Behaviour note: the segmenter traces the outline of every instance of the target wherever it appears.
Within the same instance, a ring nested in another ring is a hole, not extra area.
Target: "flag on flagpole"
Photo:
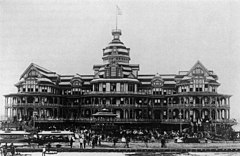
[[[122,15],[122,11],[121,10],[118,6],[119,5],[116,5],[117,13],[117,15]]]

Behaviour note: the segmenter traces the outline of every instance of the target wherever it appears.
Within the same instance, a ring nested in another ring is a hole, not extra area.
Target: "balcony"
[[[63,106],[61,104],[57,104],[45,103],[15,103],[17,104],[12,104],[12,107],[56,107]]]
[[[171,124],[180,124],[180,119],[120,119],[118,118],[111,120],[108,121],[104,119],[89,118],[81,118],[75,119],[71,118],[67,119],[59,118],[52,119],[54,118],[40,118],[34,121],[42,123],[43,122],[70,122],[87,123],[105,122],[120,123],[148,123]],[[181,123],[184,124],[189,124],[190,122],[190,121],[185,119],[181,119]]]
[[[186,119],[162,119],[162,123],[167,124],[181,124],[179,123],[184,124],[189,124],[190,122],[190,120]]]
[[[82,104],[81,107],[83,108],[87,108],[91,107],[95,108],[98,107],[102,107],[106,106],[108,108],[148,108],[151,106],[147,105],[132,104],[105,104],[107,105],[99,104]]]
[[[90,91],[92,92],[88,92],[83,95],[105,95],[103,96],[108,95],[112,95],[110,96],[115,95],[126,95],[124,94],[131,95],[142,95],[140,96],[145,95],[150,95],[152,94],[148,94],[145,92],[138,92],[124,91]]]
[[[105,123],[103,122],[109,123],[109,122],[117,124],[116,123],[149,123],[168,124],[175,124],[177,125],[181,123],[182,124],[190,124],[190,120],[186,119],[122,119],[118,118],[111,120],[102,119],[90,118],[75,118],[77,119],[71,118],[67,118],[69,119],[63,118],[39,118],[35,120],[35,122],[42,123],[46,123],[50,122],[57,123],[69,122],[82,123],[88,123],[93,124],[97,122],[100,122]],[[216,119],[218,120],[213,120],[212,123],[219,124],[226,124],[235,125],[236,123],[236,121],[227,119]]]
[[[221,123],[225,124],[236,125],[237,123],[238,122],[234,119],[217,119],[212,122],[218,124],[223,124]]]
[[[221,108],[230,108],[230,106],[225,104],[223,105],[218,104],[214,104],[206,103],[208,104],[204,103],[206,104],[196,103],[197,104],[190,103],[178,104],[180,103],[176,104],[169,104],[165,107],[172,108],[177,108],[175,107],[184,108],[186,107],[191,108],[210,108],[214,107]]]

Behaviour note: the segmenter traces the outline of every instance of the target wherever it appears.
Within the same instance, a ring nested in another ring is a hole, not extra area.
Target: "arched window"
[[[75,80],[73,83],[73,86],[80,86],[81,85],[80,81]]]

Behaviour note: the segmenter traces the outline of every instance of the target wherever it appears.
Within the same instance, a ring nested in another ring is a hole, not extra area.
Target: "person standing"
[[[121,140],[121,141],[124,145],[124,149],[126,147],[127,143],[126,142],[126,138],[123,136]]]
[[[81,136],[79,140],[80,144],[80,149],[83,149],[83,145],[84,141],[82,137]]]
[[[101,143],[102,137],[103,136],[99,135],[98,140],[99,146],[101,146]]]
[[[85,150],[86,146],[87,141],[85,136],[83,139],[83,147]]]
[[[46,152],[46,148],[44,147],[43,146],[42,152],[42,156],[45,156]]]
[[[161,139],[161,146],[162,148],[166,147],[166,141],[164,137],[164,135]]]
[[[70,141],[70,146],[72,149],[73,143],[73,138],[71,136]]]
[[[126,144],[127,148],[129,148],[130,138],[128,135],[126,138]]]
[[[7,148],[7,142],[3,147],[3,155],[6,156],[7,156],[8,150],[7,152],[8,148],[7,150],[8,146]]]
[[[46,145],[48,153],[49,151],[50,153],[51,144],[49,141],[47,145]]]
[[[15,148],[12,142],[10,146],[10,151],[12,155],[13,156],[15,155]]]
[[[115,147],[118,140],[118,138],[117,137],[113,137],[113,146]]]
[[[145,136],[144,137],[144,142],[146,146],[147,149],[148,147],[148,140],[149,140],[147,135]]]
[[[96,138],[94,134],[92,137],[92,148],[95,148],[95,139],[96,141],[95,137]]]

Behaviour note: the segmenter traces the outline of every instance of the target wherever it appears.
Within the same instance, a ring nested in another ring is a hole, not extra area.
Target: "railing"
[[[150,95],[152,94],[148,94],[145,92],[140,92],[126,91],[121,91],[123,92],[119,91],[93,91],[89,92],[84,94],[84,95],[99,94],[114,94],[112,95],[117,94],[128,94],[143,95]]]
[[[214,107],[223,108],[230,107],[229,105],[223,104],[225,105],[221,104],[223,105],[217,104],[212,104],[206,103],[208,104],[194,103],[196,104],[190,103],[186,103],[182,104],[179,103],[175,104],[167,104],[166,106],[170,108],[173,107]],[[163,106],[162,104],[161,106]]]
[[[211,104],[150,104],[152,105],[146,104],[105,104],[107,107],[112,108],[117,108],[121,107],[130,108],[150,108],[148,107],[155,108],[183,108],[187,107],[192,108],[208,108],[212,107],[223,108],[227,108],[230,106],[228,105],[224,105],[218,106]],[[103,107],[103,104],[81,104],[81,107]]]
[[[39,118],[34,121],[36,122],[63,122],[70,121],[79,122],[92,123],[101,122],[124,123],[156,123],[173,124],[190,124],[191,121],[187,119],[122,119],[118,118],[106,120],[106,119],[87,118],[75,118],[77,119],[71,118],[67,118],[69,119],[63,118]],[[227,124],[236,124],[236,121],[227,119],[216,119],[218,120],[213,120],[212,123],[216,123],[217,124],[222,123]]]
[[[107,104],[104,106],[107,106],[109,108],[118,108],[125,107],[125,108],[127,107],[132,108],[130,107],[139,108],[147,108],[151,106],[145,104],[139,105],[141,104]],[[85,107],[102,107],[105,105],[101,104],[83,104],[80,106]]]
[[[57,104],[45,103],[15,103],[17,104],[12,104],[12,107],[21,107],[25,106],[30,107],[41,107],[39,106],[44,107],[56,107],[61,106],[61,104]]]
[[[212,122],[214,123],[230,123],[235,125],[236,123],[237,125],[237,121],[233,119],[217,119]]]
[[[179,124],[180,122],[183,123],[190,123],[190,120],[183,119],[179,120],[181,119],[118,119],[120,118],[106,120],[106,119],[87,118],[80,118],[76,119],[70,118],[69,119],[57,118],[54,119],[54,118],[49,119],[45,118],[40,118],[35,120],[37,122],[41,122],[54,121],[56,122],[61,121],[65,122],[64,121],[84,122],[91,123],[101,122],[105,122],[122,123],[154,123],[162,123]]]

